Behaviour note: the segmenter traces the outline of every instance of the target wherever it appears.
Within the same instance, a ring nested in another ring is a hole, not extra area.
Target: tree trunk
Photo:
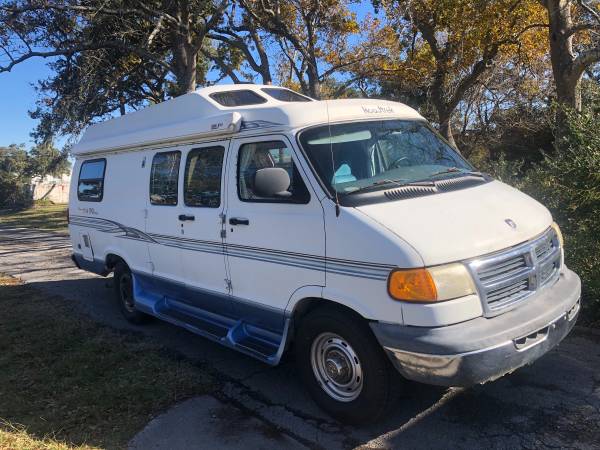
[[[549,35],[550,53],[557,98],[558,103],[578,111],[581,110],[581,94],[579,84],[582,74],[575,71],[574,62],[576,58],[573,49],[573,34],[571,31],[573,24],[571,13],[571,0],[544,0],[544,4],[548,10],[549,28]]]
[[[120,115],[122,116],[126,114],[126,107],[125,98],[122,94],[120,95],[119,96],[119,107]]]
[[[182,95],[186,93],[192,92],[196,89],[197,81],[197,52],[195,52],[191,44],[185,42],[181,42],[181,37],[174,52],[174,73],[177,85],[177,91],[176,95]]]
[[[444,88],[445,72],[443,69],[438,69],[436,77],[431,89],[431,100],[436,110],[438,116],[439,130],[440,134],[445,138],[452,147],[457,148],[457,147],[452,130],[452,115],[455,109],[445,101],[445,92]]]
[[[320,87],[320,82],[318,74],[318,70],[316,65],[316,61],[309,63],[307,68],[308,84],[308,91],[309,89],[308,95],[313,98],[318,100],[321,98]]]
[[[256,29],[253,26],[250,30],[250,34],[254,43],[257,52],[259,57],[260,62],[259,66],[260,70],[259,71],[262,79],[262,83],[266,85],[272,85],[272,78],[269,61],[269,57],[265,49],[261,38]]]
[[[179,81],[180,89],[181,94],[195,91],[197,86],[197,59],[198,55],[195,51],[188,47],[187,52],[187,65],[184,74],[183,79]]]
[[[457,148],[457,146],[453,135],[452,128],[451,113],[439,113],[439,120],[440,134],[449,142],[452,147]]]
[[[260,73],[262,80],[262,84],[267,85],[271,85],[272,83],[272,78],[271,74],[270,69],[267,62],[267,65],[261,64],[261,68]]]
[[[561,105],[567,106],[577,111],[581,111],[582,105],[581,89],[580,85],[581,75],[575,76],[572,74],[555,76],[555,80],[557,100]]]
[[[177,87],[176,95],[182,95],[186,93],[192,92],[196,89],[197,81],[197,59],[200,48],[193,45],[191,33],[189,11],[189,5],[187,0],[181,0],[177,2],[177,11],[176,15],[179,22],[180,26],[172,30],[172,40],[174,64],[174,74],[176,79]],[[185,24],[188,26],[184,27],[180,24]]]

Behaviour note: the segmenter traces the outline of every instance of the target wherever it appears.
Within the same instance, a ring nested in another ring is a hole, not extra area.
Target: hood
[[[425,265],[434,265],[472,258],[507,248],[526,241],[541,233],[552,224],[552,216],[545,207],[527,195],[499,181],[493,181],[485,184],[469,188],[422,197],[361,206],[356,208],[367,215],[411,245],[421,256]],[[512,228],[507,222],[508,218],[517,226]]]

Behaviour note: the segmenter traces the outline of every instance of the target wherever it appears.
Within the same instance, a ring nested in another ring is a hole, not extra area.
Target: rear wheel
[[[321,307],[311,312],[301,321],[296,337],[296,356],[300,374],[309,392],[317,404],[332,416],[344,422],[355,424],[374,422],[381,418],[393,403],[399,391],[400,377],[396,374],[387,357],[373,335],[365,320],[341,309],[329,307]]]
[[[130,322],[136,324],[140,324],[146,322],[149,318],[149,316],[137,310],[135,305],[135,301],[133,293],[133,280],[131,272],[128,266],[123,262],[118,262],[115,267],[114,274],[114,281],[115,295],[119,306],[125,318]]]

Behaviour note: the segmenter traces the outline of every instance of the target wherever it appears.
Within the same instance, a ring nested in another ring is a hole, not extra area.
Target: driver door
[[[279,331],[283,329],[285,308],[294,291],[304,286],[325,286],[324,258],[325,250],[324,216],[322,206],[297,163],[297,156],[286,137],[278,135],[267,137],[240,139],[233,142],[231,156],[228,161],[226,227],[226,252],[230,278],[233,307],[241,320],[259,327]],[[257,172],[267,168],[281,168],[288,173],[290,182],[286,190],[272,196],[266,196],[257,191],[255,183]]]

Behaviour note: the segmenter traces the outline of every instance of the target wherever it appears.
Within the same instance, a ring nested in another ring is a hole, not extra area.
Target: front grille
[[[475,279],[483,304],[485,315],[489,317],[499,314],[519,304],[524,301],[539,289],[556,279],[560,271],[561,253],[557,235],[551,227],[538,238],[504,251],[470,261],[468,265]]]

